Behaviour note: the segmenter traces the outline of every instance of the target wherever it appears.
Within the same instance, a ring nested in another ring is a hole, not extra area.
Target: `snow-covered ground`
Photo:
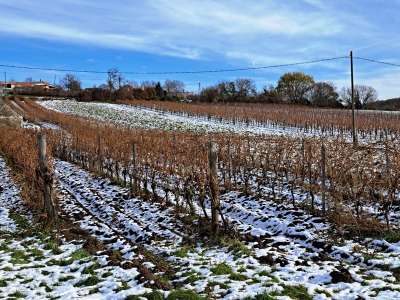
[[[139,274],[136,268],[124,269],[118,266],[108,266],[107,255],[91,255],[82,248],[82,242],[78,241],[59,243],[50,235],[35,231],[31,232],[33,225],[30,220],[30,216],[25,214],[24,205],[19,195],[19,189],[13,182],[3,159],[0,156],[0,271],[0,299],[14,299],[18,298],[35,299],[57,298],[62,299],[90,298],[95,299],[124,299],[128,296],[147,293],[152,291],[136,280]]]
[[[234,124],[232,122],[218,121],[214,119],[200,118],[188,116],[182,116],[167,112],[159,111],[148,108],[138,107],[126,105],[106,103],[78,102],[71,100],[54,100],[50,101],[37,102],[45,108],[60,112],[94,119],[133,128],[138,128],[161,129],[175,131],[215,132],[223,132],[242,133],[257,134],[307,136],[319,136],[323,133],[318,130],[311,132],[307,132],[303,129],[289,126],[278,126],[270,124],[258,124],[258,125],[238,123]]]
[[[267,197],[257,198],[246,196],[233,192],[223,195],[222,200],[224,214],[243,236],[252,236],[246,241],[227,242],[221,246],[210,246],[198,241],[188,246],[185,241],[190,238],[190,228],[186,227],[182,217],[170,207],[163,207],[158,203],[151,203],[130,196],[129,190],[112,184],[107,180],[95,177],[73,165],[62,161],[56,161],[56,167],[63,201],[61,205],[70,217],[104,241],[108,240],[110,246],[121,251],[128,259],[132,243],[141,246],[164,259],[176,271],[175,275],[169,278],[173,286],[193,290],[199,293],[217,298],[232,299],[242,299],[246,297],[254,297],[258,294],[267,294],[273,296],[288,296],[292,299],[361,299],[400,299],[400,244],[393,244],[383,241],[364,240],[358,242],[344,240],[339,243],[331,242],[330,237],[334,229],[320,218],[312,217],[300,209],[291,208],[287,203],[278,204]],[[156,267],[149,262],[145,264],[156,273]]]

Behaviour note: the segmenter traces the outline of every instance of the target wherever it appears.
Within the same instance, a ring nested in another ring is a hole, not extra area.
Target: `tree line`
[[[82,88],[81,82],[78,77],[72,74],[66,74],[55,90],[45,92],[41,90],[37,93],[52,93],[48,96],[72,97],[82,101],[148,100],[201,102],[210,103],[281,103],[307,105],[322,107],[348,107],[352,103],[351,88],[344,86],[340,91],[332,82],[318,82],[310,75],[300,72],[291,72],[283,74],[279,79],[276,85],[266,86],[259,92],[253,79],[241,78],[231,81],[222,81],[216,84],[202,89],[198,94],[186,92],[184,82],[166,79],[163,83],[154,81],[145,81],[141,83],[126,80],[121,72],[116,69],[110,69],[107,74],[106,83],[89,88]],[[372,86],[355,85],[355,105],[357,109],[364,108],[378,99],[377,91]]]

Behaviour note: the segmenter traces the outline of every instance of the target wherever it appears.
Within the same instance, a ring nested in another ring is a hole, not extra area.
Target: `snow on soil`
[[[323,133],[318,130],[311,132],[307,132],[303,129],[287,126],[273,126],[272,124],[256,125],[239,123],[233,124],[232,122],[218,121],[214,119],[199,118],[190,116],[182,116],[167,112],[154,110],[153,109],[120,104],[79,102],[72,100],[54,100],[48,101],[38,102],[42,107],[64,113],[71,114],[83,117],[87,117],[128,127],[135,128],[161,129],[175,131],[215,132],[249,133],[254,134],[287,135],[319,136]]]
[[[23,234],[22,222],[26,222],[25,226],[30,227],[29,215],[23,215],[23,209],[24,205],[20,199],[18,187],[13,183],[8,170],[3,159],[0,158],[0,287],[0,298],[7,299],[19,298],[34,299],[54,298],[65,299],[90,297],[94,299],[124,299],[129,295],[140,295],[150,291],[137,282],[138,272],[135,268],[126,270],[119,267],[109,267],[105,256],[92,256],[83,250],[79,241],[58,246],[52,238],[43,234],[29,235]]]
[[[171,208],[163,207],[158,204],[131,197],[128,189],[114,185],[105,179],[97,178],[71,164],[57,160],[55,167],[60,182],[59,187],[63,194],[61,205],[66,213],[84,228],[104,241],[111,247],[119,250],[127,257],[132,255],[132,244],[141,245],[169,262],[177,271],[171,281],[175,287],[181,287],[217,298],[230,299],[239,299],[264,294],[299,297],[290,292],[294,289],[310,295],[317,299],[387,299],[400,299],[400,258],[399,244],[391,244],[384,241],[365,240],[360,242],[344,241],[338,244],[328,241],[332,228],[321,219],[308,215],[303,211],[272,200],[267,197],[248,197],[234,191],[222,196],[223,212],[228,219],[241,233],[252,236],[250,242],[239,244],[228,243],[223,246],[207,246],[200,242],[191,247],[185,246],[184,241],[190,233]]]

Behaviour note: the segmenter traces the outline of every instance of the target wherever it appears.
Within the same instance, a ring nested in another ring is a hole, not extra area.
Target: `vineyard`
[[[185,116],[197,117],[222,121],[227,121],[234,124],[239,123],[243,123],[247,125],[254,124],[265,126],[278,126],[299,128],[306,132],[318,131],[323,133],[339,135],[342,136],[351,131],[351,111],[343,109],[326,109],[279,104],[265,104],[251,103],[251,105],[242,103],[232,104],[193,104],[172,102],[135,100],[118,102],[137,107],[149,108],[154,110],[163,111]],[[362,111],[357,112],[357,113],[357,125],[360,135],[364,137],[382,138],[382,133],[386,136],[392,134],[398,134],[399,128],[398,123],[400,116],[397,112]]]
[[[9,101],[25,118],[25,129],[0,129],[0,153],[8,163],[0,166],[4,173],[9,167],[14,174],[7,185],[19,184],[17,196],[24,200],[27,212],[33,212],[30,223],[38,218],[59,227],[57,235],[73,231],[89,239],[91,252],[89,266],[73,268],[74,262],[69,265],[69,290],[80,297],[91,294],[119,299],[221,299],[400,299],[400,191],[399,115],[383,113],[360,113],[357,122],[361,143],[356,148],[349,142],[351,123],[349,112],[339,110],[322,110],[278,105],[252,106],[203,105],[137,101],[121,104],[80,103],[60,100],[39,103],[28,101]],[[22,279],[10,285],[27,295],[33,284]],[[53,281],[47,292],[54,297],[69,297],[56,287],[61,284]],[[58,220],[51,217],[46,187],[50,187]],[[9,224],[9,231],[15,231],[14,220],[7,218],[8,210],[3,210],[0,221]],[[40,146],[44,135],[47,142],[47,153],[42,154]],[[9,257],[6,250],[0,250],[0,260]],[[114,266],[107,277],[102,266]],[[82,274],[89,284],[82,284],[78,275]],[[8,283],[0,281],[1,295]],[[1,196],[3,207],[10,198]],[[21,270],[9,267],[21,277]],[[7,278],[7,271],[1,269],[0,274]],[[98,266],[84,273],[92,264]]]

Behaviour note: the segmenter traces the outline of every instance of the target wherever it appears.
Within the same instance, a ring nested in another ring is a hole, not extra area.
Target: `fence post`
[[[137,147],[136,143],[132,143],[132,164],[133,168],[131,176],[132,176],[131,179],[132,180],[131,185],[132,193],[135,194],[137,193]]]
[[[322,190],[322,206],[323,214],[327,213],[326,212],[326,150],[324,144],[325,143],[322,143],[321,148],[321,172]]]
[[[211,196],[211,204],[212,222],[211,227],[212,225],[212,231],[215,236],[218,235],[219,227],[219,221],[218,214],[220,210],[219,190],[217,165],[218,161],[217,145],[211,141],[209,143],[209,151],[208,155],[209,163],[209,177]]]
[[[40,132],[37,138],[38,138],[39,168],[39,175],[42,180],[43,184],[44,208],[48,218],[48,223],[55,224],[57,220],[57,215],[53,199],[52,191],[53,187],[53,174],[48,165],[46,157],[47,148],[46,145],[46,135]]]
[[[98,170],[99,174],[102,174],[103,172],[103,165],[101,155],[101,138],[99,133],[97,136],[97,156],[98,166]]]

